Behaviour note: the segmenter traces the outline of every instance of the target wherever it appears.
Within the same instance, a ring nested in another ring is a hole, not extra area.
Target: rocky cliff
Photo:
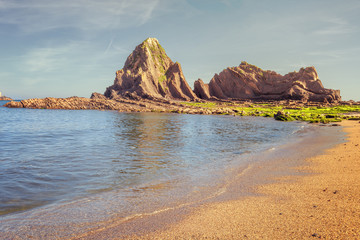
[[[135,49],[128,57],[123,68],[116,72],[116,77],[113,85],[107,88],[104,94],[107,98],[114,99],[121,97],[134,99],[141,98],[159,99],[163,98],[168,99],[191,100],[196,100],[196,96],[186,81],[179,63],[173,63],[159,43],[157,39],[153,38],[148,38],[135,48]]]
[[[238,67],[227,68],[220,73],[215,75],[211,80],[209,84],[204,84],[202,80],[197,80],[194,84],[194,91],[199,98],[206,99],[214,98],[223,99],[242,99],[265,100],[279,100],[288,99],[308,101],[327,102],[337,102],[341,100],[340,91],[324,88],[314,67],[301,68],[299,72],[292,72],[283,76],[273,71],[266,71],[242,61]]]

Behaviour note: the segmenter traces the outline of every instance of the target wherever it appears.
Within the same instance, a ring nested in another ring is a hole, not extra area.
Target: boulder
[[[280,121],[293,121],[294,119],[290,116],[282,111],[278,111],[275,115],[274,113],[274,119]]]
[[[207,100],[211,98],[209,90],[209,85],[204,83],[202,79],[198,79],[198,80],[194,82],[194,92],[197,96],[198,97],[202,99]]]
[[[92,94],[90,98],[91,99],[107,99],[104,95],[96,92],[92,93]]]
[[[24,107],[22,103],[17,101],[12,101],[7,103],[3,106],[5,107],[12,108],[22,108]]]

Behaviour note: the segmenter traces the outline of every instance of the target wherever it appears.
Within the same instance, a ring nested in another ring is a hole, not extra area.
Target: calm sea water
[[[0,213],[4,216],[16,216],[18,212],[41,211],[47,207],[54,208],[61,205],[70,205],[76,202],[76,207],[70,207],[68,212],[80,211],[79,204],[87,211],[88,218],[81,216],[84,221],[95,216],[88,213],[94,210],[96,216],[102,215],[105,219],[108,215],[125,217],[152,208],[154,210],[180,202],[202,198],[219,190],[226,180],[229,167],[245,167],[249,160],[246,155],[267,150],[290,141],[311,127],[307,124],[294,122],[286,123],[263,118],[223,116],[189,115],[145,113],[121,113],[109,111],[97,111],[83,110],[77,111],[63,110],[13,109],[0,107]]]

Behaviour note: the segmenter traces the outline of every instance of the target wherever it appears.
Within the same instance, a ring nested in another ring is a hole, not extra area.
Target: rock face
[[[148,38],[135,48],[135,49],[128,57],[123,68],[116,72],[116,77],[113,85],[107,88],[104,94],[107,98],[114,99],[121,97],[133,99],[144,98],[151,98],[159,99],[163,98],[168,99],[195,100],[196,96],[186,81],[179,63],[173,63],[171,59],[167,56],[164,49],[163,49],[156,38]]]
[[[198,80],[194,82],[194,92],[199,98],[207,100],[211,98],[209,89],[209,85],[204,83],[202,80],[203,79],[198,79]]]
[[[211,80],[209,84],[204,84],[201,80],[197,80],[194,84],[194,91],[199,98],[206,99],[213,97],[220,99],[242,99],[265,100],[280,100],[287,99],[322,102],[337,102],[341,100],[340,90],[325,89],[322,84],[314,67],[301,68],[299,72],[292,72],[283,76],[273,71],[265,71],[253,65],[243,62],[237,67],[233,67],[223,70],[220,74],[216,74]]]

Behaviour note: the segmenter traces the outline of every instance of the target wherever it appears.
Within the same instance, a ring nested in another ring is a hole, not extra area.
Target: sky
[[[52,97],[68,97],[73,96],[90,97],[92,92],[104,92],[107,87],[113,84],[116,71],[122,68],[127,58],[137,45],[149,37],[157,38],[171,59],[180,63],[186,79],[191,87],[199,77],[207,84],[215,74],[228,67],[238,66],[242,60],[266,70],[273,70],[283,74],[314,65],[325,88],[340,89],[343,100],[360,100],[360,0],[295,0],[118,0],[63,0],[59,1],[39,0],[0,0],[0,92],[7,96],[17,99]]]

